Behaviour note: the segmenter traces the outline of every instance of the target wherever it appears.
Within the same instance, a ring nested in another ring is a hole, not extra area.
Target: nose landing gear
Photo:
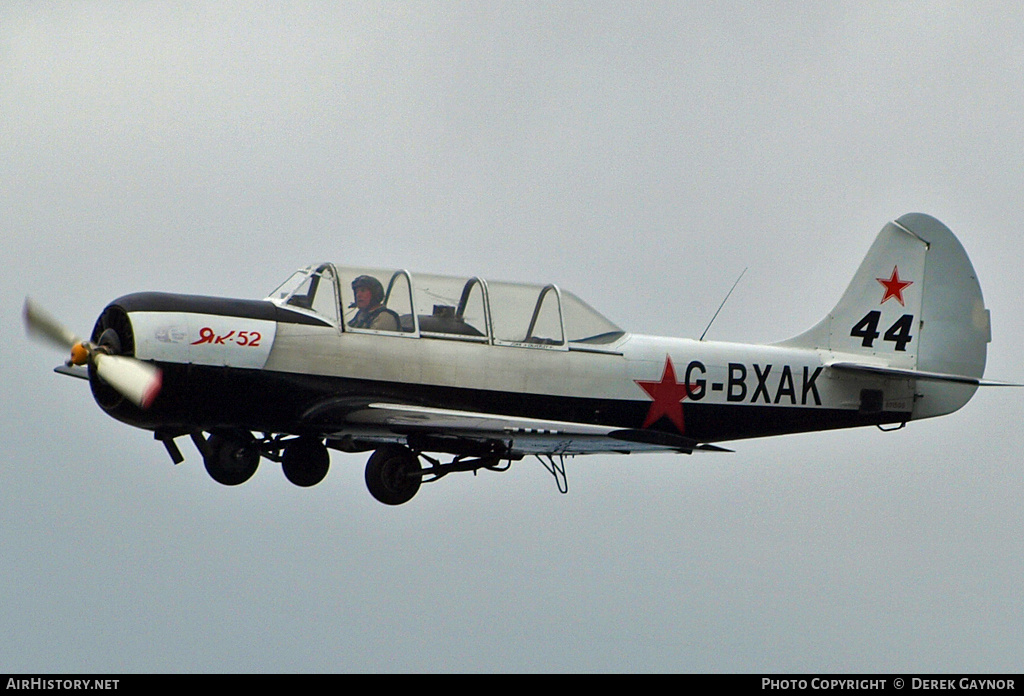
[[[205,467],[211,478],[223,485],[230,486],[240,485],[250,479],[257,469],[261,457],[259,446],[250,433],[225,434],[215,433],[205,440],[200,433],[194,433],[192,437],[203,457]]]

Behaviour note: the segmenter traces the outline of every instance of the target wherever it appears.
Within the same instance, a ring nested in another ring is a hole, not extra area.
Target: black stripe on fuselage
[[[266,300],[254,300],[156,292],[140,292],[123,296],[113,301],[111,305],[120,307],[129,313],[138,311],[195,313],[219,316],[227,316],[305,325],[330,326],[328,322],[310,315],[282,308]]]
[[[132,425],[153,430],[180,431],[231,429],[292,434],[342,432],[346,410],[371,402],[396,403],[527,418],[613,426],[631,429],[640,428],[648,412],[651,401],[631,401],[495,391],[441,386],[384,382],[261,370],[160,363],[164,372],[163,389],[150,409],[143,412],[126,402],[105,410],[114,417]],[[793,433],[906,422],[911,414],[892,412],[863,413],[856,410],[758,405],[683,403],[686,436],[702,443]],[[678,435],[674,426],[666,417],[652,425],[650,429]],[[312,411],[316,416],[303,417]]]

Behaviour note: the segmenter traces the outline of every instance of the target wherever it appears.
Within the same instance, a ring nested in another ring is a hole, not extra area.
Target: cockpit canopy
[[[625,334],[621,329],[570,292],[563,291],[553,284],[543,285],[503,282],[487,282],[482,279],[420,274],[414,276],[404,270],[345,267],[324,263],[299,270],[266,298],[277,305],[312,313],[345,331],[408,335],[531,347],[569,348],[569,344],[599,346],[615,343]],[[384,290],[383,310],[397,317],[387,325],[398,329],[380,330],[358,328],[356,296],[352,281],[367,275],[379,281]]]

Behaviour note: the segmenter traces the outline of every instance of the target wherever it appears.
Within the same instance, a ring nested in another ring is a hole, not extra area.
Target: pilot
[[[399,317],[395,312],[383,306],[384,296],[384,289],[379,280],[372,276],[362,275],[352,281],[352,287],[355,297],[355,302],[349,306],[358,308],[356,315],[348,324],[351,328],[358,328],[388,331],[398,331],[400,327]]]

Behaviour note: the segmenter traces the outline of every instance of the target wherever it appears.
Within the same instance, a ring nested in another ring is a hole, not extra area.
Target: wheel
[[[329,465],[329,452],[319,439],[308,437],[303,437],[288,444],[284,451],[282,462],[283,471],[287,479],[295,485],[303,487],[314,486],[324,479],[328,471]]]
[[[408,448],[396,445],[389,445],[376,450],[367,462],[365,473],[366,484],[372,496],[380,502],[389,505],[399,505],[409,501],[418,492],[422,480],[420,474],[421,467],[417,456]]]
[[[242,484],[251,478],[257,469],[261,457],[257,444],[250,438],[248,442],[216,434],[208,438],[206,446],[207,452],[203,457],[206,470],[213,479],[222,485],[233,486]]]

